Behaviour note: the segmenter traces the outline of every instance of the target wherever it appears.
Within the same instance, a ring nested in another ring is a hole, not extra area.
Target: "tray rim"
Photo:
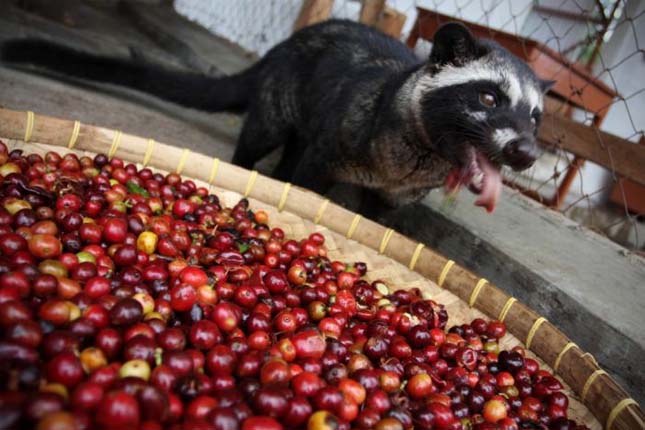
[[[111,157],[116,156],[130,162],[167,171],[184,172],[189,164],[198,174],[182,174],[261,201],[280,210],[285,210],[360,243],[402,264],[453,293],[471,307],[475,307],[490,317],[504,320],[509,331],[552,368],[554,372],[567,383],[589,410],[607,430],[645,428],[643,413],[638,402],[628,395],[605,370],[601,369],[593,356],[583,351],[551,323],[515,298],[509,296],[499,288],[421,243],[339,206],[327,199],[306,189],[265,176],[200,153],[114,130],[34,113],[0,108],[0,139],[5,138],[26,142],[38,142],[70,149],[107,153]]]

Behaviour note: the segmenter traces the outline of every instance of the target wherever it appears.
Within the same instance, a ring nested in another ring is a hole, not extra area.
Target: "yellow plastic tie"
[[[574,347],[579,348],[577,344],[571,341],[569,341],[558,355],[554,363],[553,368],[554,372],[557,372],[563,357],[570,349]]]
[[[513,304],[517,302],[517,299],[513,297],[509,297],[502,309],[498,317],[498,320],[502,322],[504,321]]]
[[[438,278],[437,285],[441,288],[450,270],[453,266],[456,263],[452,260],[448,260],[444,266]]]
[[[528,334],[525,344],[527,349],[530,349],[533,339],[538,330],[543,323],[547,321],[545,317],[540,317],[535,320],[535,321]]]
[[[418,243],[413,253],[410,261],[408,266],[409,270],[414,270],[415,267],[419,257],[420,257],[421,252],[425,246],[424,244],[420,243]]]
[[[282,212],[286,203],[288,196],[290,190],[292,185],[291,183],[285,183],[283,189],[277,208],[279,212]]]
[[[585,352],[585,353],[581,355],[584,357],[588,356],[593,363],[598,367],[599,367],[598,361],[596,359],[590,352]]]
[[[585,383],[581,392],[581,399],[584,403],[586,400],[587,395],[589,391],[589,390],[596,379],[601,375],[605,375],[607,374],[605,370],[601,369],[598,369],[595,371],[590,375]]]
[[[385,232],[381,241],[379,248],[379,254],[383,254],[386,249],[389,242],[394,232],[394,230],[390,228],[388,228]]]
[[[329,203],[329,199],[325,199],[320,206],[313,221],[316,224],[318,224],[322,217],[326,208]]]
[[[354,216],[354,217],[346,234],[346,239],[351,239],[361,219],[361,215],[358,214]]]
[[[182,155],[177,166],[176,171],[177,174],[181,174],[185,166],[185,164],[187,160],[190,153],[190,150],[184,147]]]
[[[71,136],[67,146],[68,149],[73,149],[76,143],[79,134],[81,122],[79,121],[75,121]]]
[[[148,139],[148,143],[147,145],[146,152],[145,152],[142,164],[144,167],[147,166],[151,159],[154,149],[156,141],[152,139]]]
[[[605,429],[607,430],[611,430],[613,424],[618,415],[626,408],[629,406],[634,405],[638,406],[638,402],[632,398],[625,398],[616,404],[608,416]],[[641,421],[641,429],[643,423]]]
[[[250,174],[246,187],[244,194],[244,197],[248,197],[250,194],[252,190],[258,175],[258,172],[254,170]]]
[[[219,158],[214,158],[213,161],[211,170],[208,182],[209,185],[212,186],[218,171],[219,166],[220,162]]]
[[[121,131],[116,131],[114,136],[112,142],[110,149],[108,153],[108,158],[113,158],[117,151],[121,141],[122,133]]]
[[[476,301],[478,296],[483,288],[488,282],[485,278],[481,278],[477,283],[471,294],[471,296],[469,302],[469,307],[471,307],[472,308]]]
[[[24,138],[24,142],[26,143],[30,141],[32,134],[35,120],[34,119],[34,115],[33,111],[27,111],[27,119]]]

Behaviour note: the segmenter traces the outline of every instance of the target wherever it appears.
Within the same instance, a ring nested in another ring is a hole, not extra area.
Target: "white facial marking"
[[[485,112],[481,111],[476,111],[478,112],[468,112],[468,116],[477,121],[482,122],[486,120],[487,118],[487,116]]]
[[[531,86],[523,86],[519,79],[512,70],[506,70],[490,64],[483,59],[479,59],[471,62],[460,67],[452,65],[446,65],[439,72],[434,75],[423,75],[418,81],[413,93],[413,101],[416,101],[428,90],[474,82],[483,80],[492,82],[498,85],[505,92],[509,99],[511,107],[516,107],[519,102],[523,99],[528,101],[532,109],[540,104],[541,100],[541,95]]]
[[[480,59],[459,67],[452,65],[446,65],[437,73],[431,76],[427,75],[423,76],[419,83],[429,88],[434,89],[444,87],[469,83],[480,80],[486,80],[494,82],[500,85],[504,83],[504,78],[503,74],[487,65]]]
[[[410,109],[414,119],[415,127],[425,144],[426,143],[430,143],[430,140],[423,123],[421,112],[421,99],[425,92],[431,88],[429,81],[430,76],[426,75],[423,71],[416,72],[422,76],[415,76],[404,85],[404,93],[409,91],[410,97],[410,101],[409,106],[405,97],[403,97],[403,100],[406,104],[408,109]]]
[[[412,90],[411,98],[412,106],[419,106],[422,96],[429,90],[433,89],[432,80],[432,76],[424,74],[414,83]]]
[[[520,83],[516,76],[510,74],[506,74],[505,85],[503,86],[509,98],[511,107],[515,107],[519,102],[522,98],[522,88]]]
[[[537,106],[541,108],[542,104],[542,99],[543,97],[541,93],[536,90],[533,86],[527,86],[525,89],[525,95],[528,101],[530,108],[531,113]]]
[[[497,129],[493,132],[492,137],[493,142],[500,148],[504,148],[507,143],[515,139],[519,136],[516,131],[510,128],[504,128],[500,129]]]

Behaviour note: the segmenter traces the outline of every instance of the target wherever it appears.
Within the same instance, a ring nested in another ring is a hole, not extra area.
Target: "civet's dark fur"
[[[247,115],[233,159],[234,163],[249,168],[275,148],[285,144],[284,154],[275,171],[274,176],[323,193],[334,183],[352,183],[368,189],[379,208],[396,206],[421,199],[430,188],[440,186],[451,166],[463,163],[466,143],[476,146],[493,161],[523,168],[527,162],[514,163],[512,151],[505,151],[491,140],[490,131],[495,128],[512,128],[523,139],[522,144],[532,151],[535,128],[530,117],[539,117],[540,106],[532,109],[524,101],[511,108],[501,84],[483,78],[448,86],[417,89],[418,101],[413,94],[421,78],[434,75],[447,65],[459,67],[486,56],[486,67],[498,68],[541,90],[542,85],[527,65],[493,42],[476,41],[462,25],[449,24],[438,31],[429,60],[420,62],[404,44],[369,27],[347,21],[333,20],[303,29],[273,48],[255,65],[240,74],[219,79],[196,74],[164,70],[152,65],[94,56],[42,41],[18,40],[7,43],[2,50],[3,61],[32,63],[70,75],[128,86],[186,106],[208,111],[246,111]],[[495,111],[487,111],[478,100],[482,90],[494,92],[500,101]],[[475,120],[469,113],[485,111],[485,119]]]

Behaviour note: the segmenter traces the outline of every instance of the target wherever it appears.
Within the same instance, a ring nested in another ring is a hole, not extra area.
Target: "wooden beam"
[[[334,0],[304,0],[298,17],[294,26],[294,32],[304,27],[327,20],[331,14]]]
[[[367,25],[374,26],[378,21],[382,13],[385,6],[385,0],[363,0],[360,13],[360,22]]]
[[[384,10],[380,16],[376,25],[380,30],[389,35],[397,39],[401,38],[401,33],[404,25],[408,16],[398,11],[387,6],[385,6]]]
[[[609,200],[619,205],[625,206],[632,212],[638,214],[645,214],[645,186],[641,184],[638,184],[631,180],[626,178],[620,178],[617,183],[614,184]],[[642,136],[639,142],[639,145],[645,148],[645,136]]]
[[[624,178],[619,178],[617,183],[613,187],[609,197],[610,201],[621,206],[626,206],[628,210],[636,214],[645,214],[645,186],[638,184],[631,180]]]
[[[539,131],[538,137],[544,143],[567,151],[607,168],[619,175],[630,179],[637,183],[645,185],[645,147],[610,134],[563,117],[559,115],[546,113]]]

